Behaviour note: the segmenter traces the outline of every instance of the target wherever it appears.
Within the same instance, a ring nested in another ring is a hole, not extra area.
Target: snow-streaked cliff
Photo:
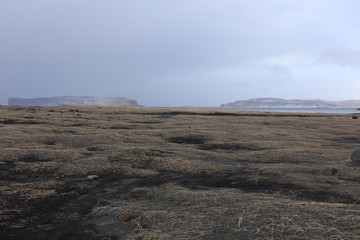
[[[255,99],[243,100],[239,100],[232,103],[224,104],[221,105],[220,108],[230,109],[245,108],[341,108],[356,108],[360,107],[360,100],[336,101],[312,100],[306,100],[296,99],[288,100],[277,98],[253,98]]]

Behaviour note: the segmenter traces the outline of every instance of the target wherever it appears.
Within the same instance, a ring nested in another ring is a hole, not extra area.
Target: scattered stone
[[[127,222],[129,221],[140,217],[140,214],[134,213],[127,213],[129,214],[124,214],[117,216],[118,220],[123,222]]]
[[[0,161],[0,165],[6,165],[6,162],[4,162]]]
[[[352,119],[358,119],[358,117],[356,116],[352,116]]]
[[[323,170],[323,173],[327,175],[332,175],[333,176],[337,174],[338,173],[338,169],[333,167],[334,168],[327,168]]]
[[[360,146],[359,148],[355,148],[352,152],[351,156],[351,160],[355,163],[360,164]]]
[[[88,175],[87,178],[92,180],[99,179],[99,176],[97,175]]]
[[[54,196],[59,194],[54,190],[50,191],[49,190],[48,194]]]

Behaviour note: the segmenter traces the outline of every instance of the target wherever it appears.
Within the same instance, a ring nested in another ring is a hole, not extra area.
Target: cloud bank
[[[303,98],[319,98],[327,100],[350,99],[360,99],[360,34],[357,28],[360,22],[358,11],[360,3],[354,0],[305,1],[263,0],[248,1],[182,0],[167,1],[163,0],[105,1],[86,0],[64,1],[31,0],[27,1],[0,1],[0,29],[3,36],[0,40],[0,104],[6,104],[7,97],[38,97],[72,95],[86,95],[136,98],[140,104],[147,106],[214,106],[240,99],[260,97]]]

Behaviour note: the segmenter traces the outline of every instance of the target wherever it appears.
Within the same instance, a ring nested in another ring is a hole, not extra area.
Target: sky
[[[136,99],[143,106],[214,106],[239,100],[263,97],[272,97],[288,99],[310,99],[339,100],[360,99],[360,1],[352,0],[170,0],[0,0],[0,105],[6,105],[9,97],[29,98],[59,96],[86,96],[125,97]]]

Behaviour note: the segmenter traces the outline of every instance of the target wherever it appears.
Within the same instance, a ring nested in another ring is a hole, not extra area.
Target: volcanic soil
[[[355,165],[350,158],[352,149],[360,146],[360,121],[347,114],[326,114],[282,113],[164,108],[79,106],[39,107],[0,106],[0,239],[47,239],[64,240],[87,239],[253,239],[360,239],[360,166]],[[124,216],[133,216],[126,221]]]

